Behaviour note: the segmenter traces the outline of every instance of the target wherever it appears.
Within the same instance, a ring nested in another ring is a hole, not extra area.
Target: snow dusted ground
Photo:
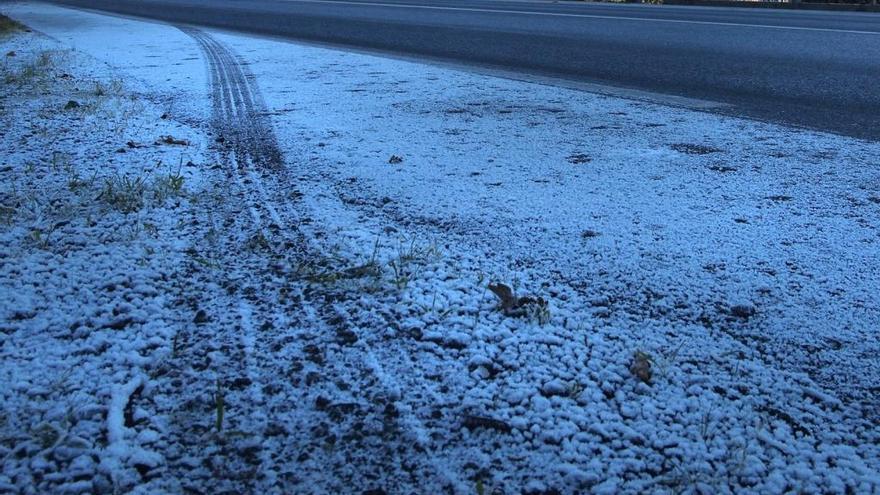
[[[348,52],[128,20],[33,4],[16,4],[3,10],[56,39],[19,35],[2,40],[7,73],[19,74],[45,50],[62,50],[32,80],[3,86],[3,206],[14,205],[2,232],[2,372],[1,487],[23,493],[128,491],[180,493],[420,493],[434,491],[453,493],[880,493],[878,231],[880,147],[875,143]],[[108,176],[165,177],[181,166],[185,189],[126,215],[98,196]],[[491,282],[507,283],[521,296],[543,297],[548,308],[531,305],[523,316],[504,315],[488,287]],[[189,145],[152,144],[167,135]],[[71,189],[70,176],[96,179]],[[71,98],[83,106],[62,110]]]
[[[163,452],[153,447],[164,431],[149,419],[164,412],[150,400],[157,366],[169,357],[177,329],[184,323],[174,307],[175,281],[186,243],[181,237],[180,213],[192,209],[187,194],[198,194],[200,173],[192,161],[202,163],[205,147],[200,134],[163,116],[163,111],[105,65],[44,36],[20,32],[3,36],[2,101],[0,216],[0,382],[0,463],[0,493],[107,493],[142,481],[134,467],[144,470],[163,464]],[[162,141],[169,136],[188,144],[167,144]]]

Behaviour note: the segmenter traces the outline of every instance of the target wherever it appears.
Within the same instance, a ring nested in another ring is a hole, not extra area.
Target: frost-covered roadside
[[[285,161],[277,170],[229,169],[229,185],[211,216],[197,214],[205,237],[191,247],[184,280],[200,288],[185,295],[185,306],[200,322],[182,332],[157,401],[178,413],[174,437],[160,439],[172,462],[142,490],[343,493],[355,487],[390,493],[475,493],[480,485],[485,493],[876,492],[878,462],[876,422],[876,293],[876,144],[356,54],[209,32],[243,59],[259,84]],[[18,11],[159,92],[202,93],[200,80],[188,85],[177,77],[203,65],[186,63],[196,45],[171,27],[27,4]],[[550,312],[506,317],[486,287],[492,280],[512,284],[520,294],[548,299]],[[638,351],[651,363],[650,384],[640,382],[643,366],[630,369]],[[224,396],[223,435],[209,435],[217,416],[217,394]],[[201,102],[174,106],[186,119],[199,119]],[[150,65],[169,66],[173,77]]]
[[[425,451],[417,460],[402,454],[400,462],[429,490],[446,486],[465,492],[478,482],[502,493],[531,492],[875,492],[880,490],[878,436],[878,261],[878,144],[837,136],[478,75],[390,59],[218,33],[217,38],[245,56],[260,83],[289,154],[309,158],[287,164],[300,181],[309,222],[300,227],[327,261],[311,283],[356,294],[333,304],[347,319],[371,371],[382,380],[400,414],[401,436]],[[336,387],[333,374],[311,385],[318,418],[329,417],[331,440],[357,433],[357,413],[340,420],[338,410],[358,410],[348,389]],[[487,286],[492,281],[513,285],[519,294],[547,298],[550,312],[517,319],[503,315]],[[328,463],[341,473],[351,469],[341,448],[337,458],[313,447],[305,472],[330,492],[346,484],[320,471]],[[329,346],[317,359],[305,352],[303,376],[320,377],[341,352]],[[640,383],[640,361],[651,362],[650,384]],[[381,268],[379,276],[362,275],[373,261]],[[394,488],[396,476],[379,485]]]
[[[3,58],[0,91],[0,283],[0,493],[111,493],[129,490],[164,464],[163,454],[154,444],[168,434],[165,418],[153,400],[159,366],[171,355],[174,337],[182,323],[175,307],[173,279],[188,246],[182,222],[200,192],[200,175],[193,163],[202,163],[205,147],[202,134],[172,120],[106,65],[39,34],[17,29],[0,37]]]

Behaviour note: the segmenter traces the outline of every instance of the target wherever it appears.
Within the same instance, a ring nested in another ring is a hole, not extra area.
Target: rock
[[[194,317],[193,322],[198,325],[206,323],[210,321],[210,319],[205,311],[200,308],[196,313]]]
[[[119,318],[104,325],[102,328],[116,330],[123,330],[134,322],[134,318],[129,316],[125,316]]]
[[[670,145],[672,149],[680,153],[691,155],[704,155],[722,152],[722,150],[711,146],[689,143],[678,143]]]
[[[337,328],[336,331],[337,343],[347,346],[353,345],[358,342],[358,337],[356,333],[348,329],[344,328]]]
[[[591,162],[592,158],[588,155],[581,153],[576,153],[571,155],[566,158],[569,163],[574,164],[583,164]]]
[[[242,390],[246,388],[252,384],[252,379],[245,377],[238,377],[232,381],[230,385],[230,389],[235,390]]]
[[[546,383],[542,386],[541,391],[542,395],[549,397],[552,396],[563,396],[568,394],[568,388],[562,381],[558,379],[554,379]]]
[[[79,108],[81,106],[77,101],[73,100],[69,100],[64,107],[64,110],[70,110]]]
[[[738,304],[730,307],[730,315],[740,318],[747,319],[756,314],[756,309],[753,305],[749,304]]]
[[[622,418],[630,420],[635,419],[639,416],[639,410],[635,405],[627,403],[621,403],[619,409]]]
[[[538,413],[542,413],[550,409],[551,404],[549,400],[544,397],[535,395],[531,399],[532,411]]]
[[[483,416],[469,415],[465,415],[462,420],[462,425],[470,430],[479,429],[491,429],[505,433],[510,433],[511,429],[510,425],[503,421]]]

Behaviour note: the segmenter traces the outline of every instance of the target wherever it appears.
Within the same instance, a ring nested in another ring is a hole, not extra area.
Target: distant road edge
[[[673,5],[757,8],[781,9],[816,10],[828,10],[870,12],[880,12],[880,0],[873,0],[874,3],[819,3],[806,1],[771,1],[749,0],[609,0],[562,0],[565,1],[607,3],[635,3]]]

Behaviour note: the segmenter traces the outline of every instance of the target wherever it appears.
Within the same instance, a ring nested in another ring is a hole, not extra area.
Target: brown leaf
[[[649,355],[641,351],[636,351],[633,356],[633,359],[629,368],[630,372],[637,378],[646,384],[650,384],[652,377],[651,359]]]
[[[177,139],[172,136],[168,135],[161,138],[160,143],[168,145],[182,145],[184,146],[189,145],[189,142],[185,140]]]
[[[490,283],[488,287],[499,299],[503,310],[509,310],[518,306],[518,300],[515,296],[513,290],[508,286],[502,283]]]

